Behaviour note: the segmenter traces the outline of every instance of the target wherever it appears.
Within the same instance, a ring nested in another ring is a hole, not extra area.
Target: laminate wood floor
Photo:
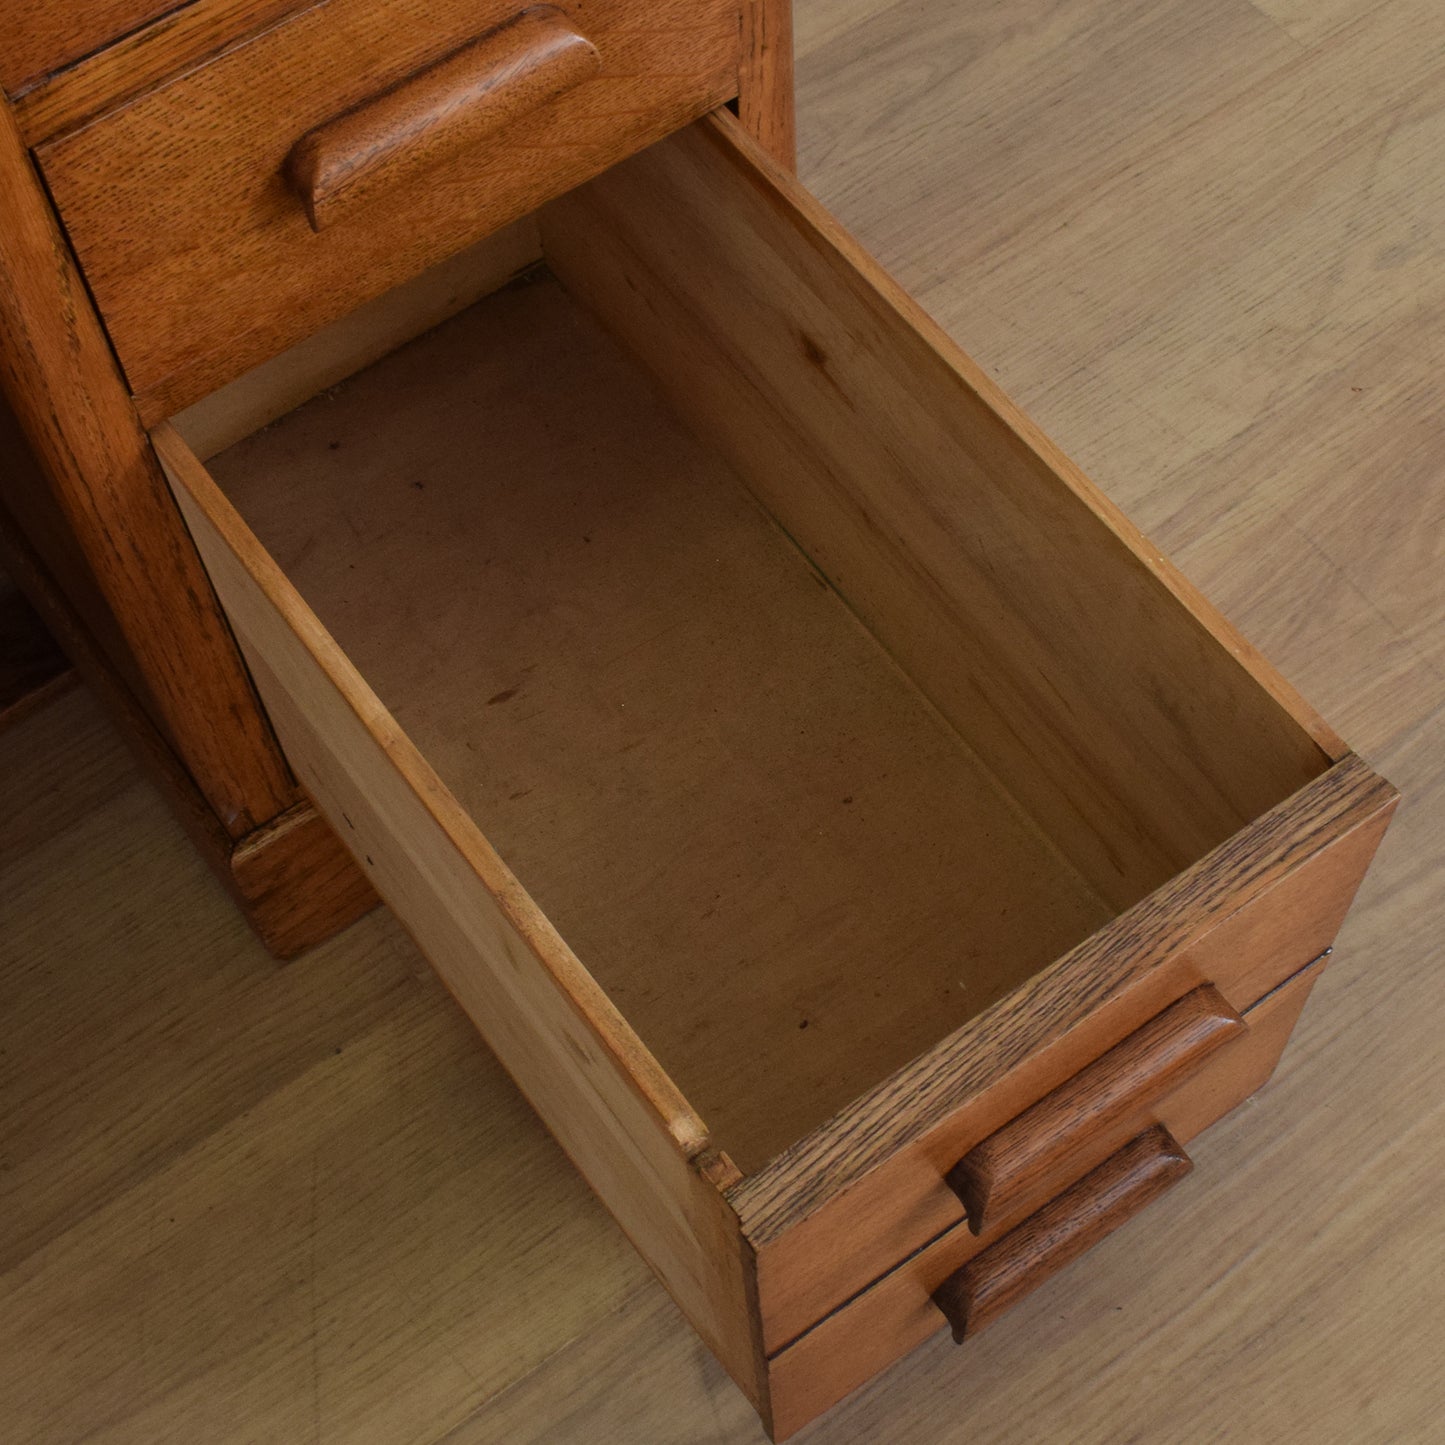
[[[803,178],[1406,796],[1399,816],[1272,1085],[1198,1143],[1193,1177],[961,1352],[943,1334],[798,1438],[808,1442],[1430,1442],[1445,1439],[1445,1195],[1445,1010],[1438,923],[1445,886],[1445,157],[1445,23],[1436,0],[986,0],[797,0]],[[754,1418],[383,911],[286,969],[263,955],[84,693],[75,690],[0,735],[0,1438],[8,1441],[429,1442],[758,1442]]]

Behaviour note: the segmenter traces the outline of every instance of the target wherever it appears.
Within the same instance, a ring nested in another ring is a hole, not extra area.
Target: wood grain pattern
[[[6,0],[0,19],[3,23],[4,44],[0,51],[0,89],[13,94],[46,75],[76,61],[179,7],[184,0]]]
[[[718,457],[674,421],[641,372],[545,273],[498,295],[212,462],[213,472],[253,531],[458,799],[744,1171],[758,1167],[1092,931],[1109,915],[831,593]]]
[[[964,1099],[1014,1064],[1043,1061],[1051,1044],[1083,1027],[1110,1026],[1099,1005],[1122,994],[1153,966],[1180,958],[1190,967],[1189,950],[1214,927],[1232,922],[1254,898],[1265,898],[1314,856],[1377,842],[1398,800],[1398,793],[1353,756],[1141,904],[1100,929],[1074,951],[938,1047],[951,1061],[925,1058],[890,1080],[878,1095],[843,1113],[768,1170],[757,1173],[740,1188],[738,1200],[755,1240],[767,1241],[807,1216],[827,1194],[840,1191],[888,1157],[907,1136],[925,1133]],[[1214,985],[1234,1003],[1235,982],[1222,973]]]
[[[777,1438],[785,1438],[944,1327],[945,1322],[932,1298],[939,1284],[1021,1223],[1031,1206],[1002,1216],[979,1237],[960,1224],[929,1243],[898,1268],[823,1319],[769,1361],[769,1381]],[[1120,1147],[1134,1134],[1161,1122],[1178,1141],[1188,1144],[1260,1089],[1274,1072],[1297,1021],[1328,960],[1320,959],[1307,966],[1245,1013],[1247,1030],[1205,1061],[1200,1071],[1134,1118],[1113,1147]],[[1214,1187],[1223,1194],[1230,1188],[1228,1178],[1215,1178]],[[1268,1116],[1267,1106],[1251,1122],[1256,1131]],[[1105,1337],[1110,1333],[1098,1317],[1090,1322]]]
[[[502,150],[483,149],[427,176],[361,223],[314,234],[281,173],[287,154],[306,132],[442,57],[516,13],[513,0],[405,0],[326,0],[156,87],[123,108],[39,146],[37,154],[146,422],[167,417],[358,305],[534,209],[544,201],[737,94],[739,15],[730,0],[606,0],[576,12],[604,60],[604,72],[512,129]]]
[[[455,161],[463,151],[495,140],[497,134],[599,74],[603,63],[595,46],[553,5],[532,5],[472,42],[303,136],[288,155],[283,169],[316,232],[350,217],[377,197],[413,181],[444,162]]]
[[[359,869],[328,823],[307,800],[235,843],[228,866],[249,921],[272,953],[282,959],[292,959],[325,940],[375,907],[379,900],[365,873]]]
[[[325,1436],[427,1444],[580,1333],[605,1329],[618,1297],[652,1285],[644,1265],[386,909],[289,966],[277,967],[220,891],[87,692],[79,689],[0,738],[0,1012],[4,1033],[0,1271],[5,1433],[16,1440],[75,1439],[99,1427],[119,1436],[309,1440],[319,1415]],[[46,1322],[58,1307],[76,1323],[69,1348],[52,1355]],[[248,1259],[238,1272],[217,1258],[218,1239]],[[79,1271],[76,1290],[55,1288],[66,1261]],[[71,1083],[61,1095],[50,1090],[62,1054]],[[729,1396],[752,1417],[742,1393],[713,1365]]]
[[[714,116],[552,205],[541,217],[544,250],[559,274],[646,363],[678,412],[716,446],[940,710],[1112,907],[1127,907],[1323,770],[1340,745],[1314,714],[840,228],[726,116]]]
[[[258,704],[216,599],[168,493],[75,265],[58,231],[8,109],[0,111],[0,302],[0,389],[24,436],[5,447],[35,454],[14,457],[8,469],[6,506],[24,525],[41,513],[34,546],[56,538],[45,559],[55,575],[76,579],[77,596],[95,598],[91,626],[138,681],[159,725],[231,837],[240,837],[295,803],[295,787]]]
[[[1192,1180],[961,1351],[938,1332],[804,1438],[945,1445],[984,1421],[990,1445],[1238,1438],[1342,1443],[1433,1440],[1445,1408],[1435,1326],[1445,1306],[1445,1232],[1439,1228],[1439,1099],[1445,1095],[1436,941],[1444,844],[1444,573],[1432,559],[1441,419],[1430,367],[1445,293],[1435,240],[1445,222],[1437,4],[1267,1],[1299,41],[1243,0],[1213,5],[1055,0],[1001,8],[832,0],[798,5],[803,174],[948,326],[1408,797],[1270,1089],[1195,1143]],[[113,746],[75,692],[8,735],[0,853],[19,864],[0,881],[4,974],[24,978],[29,1010],[0,1009],[9,1061],[2,1118],[55,1150],[0,1177],[0,1214],[51,1217],[55,1233],[4,1277],[4,1413],[14,1434],[132,1441],[387,1438],[390,1445],[676,1440],[681,1419],[718,1445],[759,1441],[756,1417],[437,989],[430,1011],[395,1012],[361,1044],[332,1034],[337,1002],[378,996],[378,952],[392,950],[402,979],[422,965],[380,912],[316,957],[329,976],[272,968]],[[238,1037],[312,1039],[317,1062],[277,1080],[227,1070],[259,1056]],[[175,1023],[238,974],[257,982],[241,1007],[222,993],[201,1053],[177,1055]],[[122,1154],[145,1131],[125,1182],[91,1188],[73,1171]],[[72,1051],[76,1018],[128,1047]],[[804,1373],[816,1380],[843,1350],[835,1339]]]
[[[10,1294],[15,1266],[64,1237],[91,1210],[168,1164],[234,1117],[377,1026],[415,986],[413,960],[384,944],[400,931],[381,914],[299,965],[278,967],[219,887],[87,687],[60,698],[0,739],[0,784],[6,827],[0,858],[5,974],[0,993],[6,1025],[6,1087],[18,1100],[57,1047],[48,1023],[63,1020],[75,1091],[45,1107],[5,1111],[4,1237],[0,1258]],[[85,907],[38,906],[67,874],[68,857],[83,848],[84,864],[69,876]],[[178,888],[204,901],[203,913],[188,920],[166,902]],[[155,1026],[136,1036],[122,1021],[140,1006],[154,1013]],[[141,827],[149,842],[139,848],[127,820]]]
[[[1209,985],[1193,991],[968,1152],[945,1178],[966,1208],[968,1229],[979,1235],[999,1212],[1012,1211],[1018,1198],[1049,1197],[1090,1170],[1108,1152],[1093,1141],[1152,1099],[1167,1093],[1217,1049],[1246,1028],[1242,1019]]]
[[[934,1291],[933,1300],[949,1323],[957,1344],[975,1336],[1019,1301],[1125,1223],[1190,1172],[1192,1162],[1164,1127],[1155,1125],[949,1277]]]
[[[775,1349],[890,1267],[901,1255],[962,1220],[962,1205],[942,1180],[963,1153],[1184,994],[1209,979],[1238,1010],[1328,948],[1397,804],[1396,791],[1352,758],[1144,903],[1098,930],[1087,943],[947,1039],[729,1193],[756,1250],[767,1347]]]
[[[171,422],[200,460],[206,460],[341,382],[504,285],[541,258],[540,241],[532,217],[510,226],[365,304],[178,414]]]
[[[139,95],[163,81],[209,59],[226,48],[250,38],[295,9],[294,0],[193,0],[167,9],[153,21],[84,56],[64,69],[37,76],[10,93],[15,117],[28,145],[33,147],[63,131],[73,129]]]
[[[155,432],[156,447],[218,586],[293,763],[388,903],[414,934],[440,976],[582,1172],[750,1398],[763,1408],[760,1353],[748,1322],[743,1245],[720,1192],[729,1170],[720,1169],[705,1126],[316,620],[172,428]]]
[[[743,33],[737,111],[742,126],[780,166],[789,171],[796,170],[797,148],[794,82],[793,0],[742,0]]]

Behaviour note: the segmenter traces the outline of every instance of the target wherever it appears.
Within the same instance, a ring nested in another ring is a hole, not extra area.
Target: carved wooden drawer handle
[[[1194,990],[968,1152],[946,1177],[965,1205],[969,1227],[976,1235],[1022,1200],[1046,1198],[1073,1183],[1114,1147],[1119,1134],[1110,1139],[1109,1130],[1127,1126],[1128,1115],[1166,1094],[1185,1079],[1208,1055],[1247,1029],[1245,1023],[1214,988],[1207,985]]]
[[[602,61],[596,48],[556,7],[541,4],[524,10],[502,25],[360,105],[310,131],[296,143],[285,162],[286,177],[303,202],[313,229],[318,231],[342,217],[366,197],[419,174],[543,106],[600,72]]]
[[[955,1272],[933,1293],[933,1300],[949,1321],[956,1342],[977,1334],[1024,1296],[1119,1227],[1191,1171],[1192,1162],[1164,1127],[1158,1124],[1135,1138],[1078,1182]]]

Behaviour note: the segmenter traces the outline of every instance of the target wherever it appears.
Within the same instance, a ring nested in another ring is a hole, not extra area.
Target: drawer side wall
[[[1335,739],[1277,677],[837,226],[724,115],[713,115],[543,210],[543,252],[559,276],[643,360],[678,413],[714,444],[935,705],[1112,908],[1128,907],[1326,769]]]
[[[707,1342],[755,1404],[764,1409],[760,1345],[752,1325],[750,1258],[720,1189],[736,1172],[710,1149],[705,1128],[320,626],[175,432],[163,427],[154,437],[166,471],[292,763],[305,786],[549,1128]]]

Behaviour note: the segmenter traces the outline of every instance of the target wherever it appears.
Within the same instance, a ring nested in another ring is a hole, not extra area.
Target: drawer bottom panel
[[[987,1244],[961,1224],[927,1244],[890,1273],[835,1311],[769,1361],[769,1380],[775,1439],[784,1439],[947,1325],[931,1296],[943,1282]],[[1221,1052],[1157,1107],[1158,1118],[1180,1142],[1187,1142],[1243,1102],[1267,1081],[1275,1068],[1307,998],[1326,961],[1320,958],[1274,990],[1245,1014],[1250,1032]]]

